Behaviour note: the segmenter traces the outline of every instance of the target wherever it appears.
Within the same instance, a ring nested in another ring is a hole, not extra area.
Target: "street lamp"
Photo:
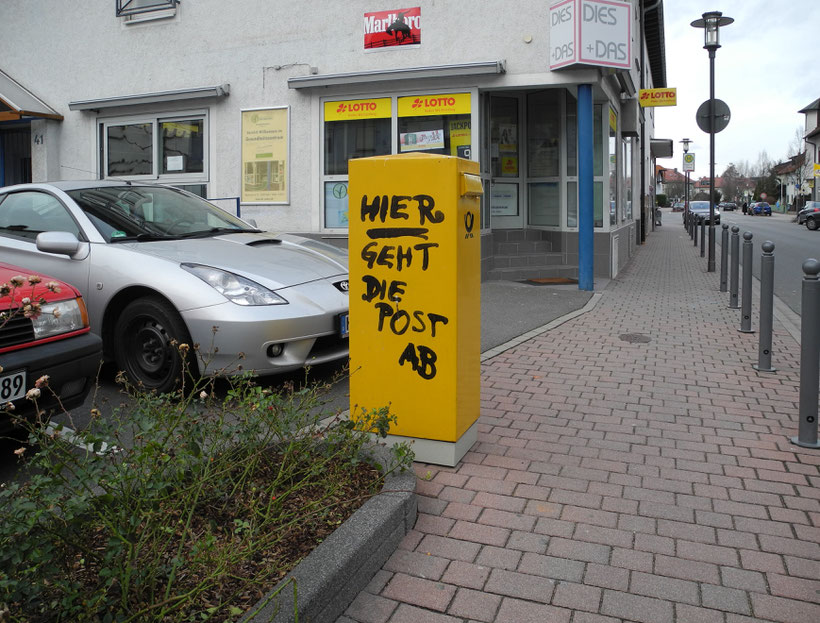
[[[704,48],[708,50],[710,65],[710,88],[709,111],[710,159],[710,188],[709,197],[710,205],[709,244],[707,272],[715,272],[715,233],[714,176],[714,157],[715,113],[714,62],[716,49],[720,47],[719,38],[719,28],[733,23],[733,18],[723,16],[720,11],[710,11],[702,14],[702,18],[692,22],[691,26],[704,29]]]
[[[689,150],[689,146],[692,141],[689,138],[685,138],[680,141],[683,145],[684,156],[683,169],[685,178],[684,223],[689,215],[689,169],[686,156]]]

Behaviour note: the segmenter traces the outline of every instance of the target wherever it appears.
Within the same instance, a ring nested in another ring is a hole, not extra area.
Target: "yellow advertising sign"
[[[615,109],[609,108],[609,125],[612,131],[617,131],[617,115],[614,110]]]
[[[374,99],[336,101],[329,101],[324,103],[324,121],[356,120],[363,119],[391,118],[391,98],[376,98]]]
[[[470,159],[471,135],[471,121],[469,120],[457,120],[449,122],[449,132],[451,155],[463,157]]]
[[[814,177],[820,177],[820,163],[816,163],[813,165],[813,169]]]
[[[391,435],[456,444],[468,429],[473,431],[479,414],[480,370],[480,209],[481,182],[478,163],[450,156],[415,153],[350,160],[349,186],[350,358],[350,395],[353,418],[367,410],[389,406],[398,421],[390,430]],[[420,458],[415,445],[417,460],[438,461]]]
[[[402,97],[398,98],[397,105],[399,117],[462,114],[469,114],[471,110],[471,95],[467,93],[425,95]]]
[[[289,203],[288,175],[288,130],[289,116],[287,107],[242,111],[241,116],[242,173],[241,202],[246,203]]]
[[[639,103],[641,107],[649,107],[676,106],[676,88],[659,88],[655,89],[643,89],[639,90]]]

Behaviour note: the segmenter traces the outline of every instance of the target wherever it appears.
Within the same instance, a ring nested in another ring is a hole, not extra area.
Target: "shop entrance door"
[[[489,140],[486,144],[489,153],[483,154],[483,160],[489,164],[489,198],[491,225],[492,229],[522,229],[526,223],[525,199],[522,195],[522,182],[523,168],[521,144],[522,127],[520,121],[522,117],[522,98],[516,95],[491,95],[489,99]]]

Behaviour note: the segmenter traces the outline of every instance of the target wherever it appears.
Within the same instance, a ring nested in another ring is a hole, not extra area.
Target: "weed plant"
[[[337,415],[323,420],[320,407],[325,387],[313,384],[274,393],[261,387],[248,375],[231,378],[217,393],[210,381],[201,380],[194,388],[172,395],[158,395],[128,388],[132,404],[105,418],[97,416],[87,430],[76,432],[41,420],[28,427],[29,441],[24,458],[29,475],[26,483],[8,483],[0,491],[0,621],[109,623],[116,622],[236,621],[303,557],[370,496],[379,491],[389,471],[408,468],[412,456],[405,445],[393,449],[390,466],[367,463],[365,450],[379,434],[384,437],[394,419],[387,408],[361,412],[355,421]]]

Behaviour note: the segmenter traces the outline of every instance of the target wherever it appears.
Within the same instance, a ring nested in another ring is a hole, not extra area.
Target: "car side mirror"
[[[79,241],[75,234],[70,232],[56,231],[49,231],[38,234],[36,238],[36,245],[38,250],[45,252],[66,255],[76,260],[83,259],[88,255],[89,250],[89,246],[85,243]]]

